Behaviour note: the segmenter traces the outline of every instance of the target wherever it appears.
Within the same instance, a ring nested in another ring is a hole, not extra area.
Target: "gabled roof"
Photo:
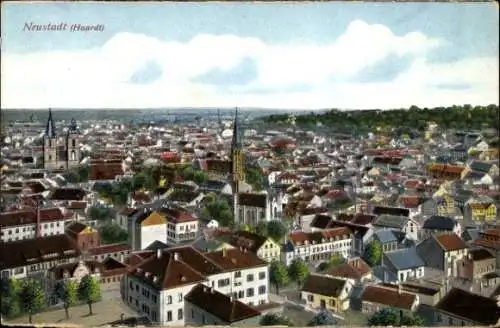
[[[398,242],[398,238],[395,235],[392,230],[379,230],[375,232],[374,231],[374,236],[383,244],[394,242]]]
[[[457,317],[483,325],[498,325],[500,318],[500,307],[497,306],[497,301],[491,298],[484,297],[458,288],[454,288],[444,296],[435,306],[439,310],[449,313]]]
[[[457,224],[456,220],[450,217],[449,217],[434,215],[427,219],[424,223],[422,228],[425,229],[436,230],[440,230],[453,231]]]
[[[445,235],[433,236],[438,243],[441,248],[445,251],[452,251],[464,249],[469,248],[465,241],[461,239],[458,235],[454,234],[447,234]]]
[[[377,286],[367,286],[363,292],[361,296],[361,300],[373,303],[377,303],[397,308],[406,309],[410,310],[415,302],[416,300],[416,295],[404,292],[399,293],[399,291]]]
[[[202,284],[198,284],[185,296],[185,300],[209,313],[210,314],[218,318],[225,323],[229,324],[237,322],[259,316],[261,313],[253,308],[237,300],[236,300]]]
[[[389,262],[394,266],[396,270],[404,270],[424,267],[425,263],[422,260],[417,253],[415,248],[408,248],[406,249],[402,249],[390,252],[384,254]]]
[[[307,278],[302,287],[301,291],[317,294],[330,297],[338,297],[341,293],[347,282],[346,280],[323,275],[314,274],[310,274]]]
[[[400,216],[384,214],[385,215],[381,215],[374,220],[373,225],[376,226],[391,228],[395,228],[402,229],[407,223],[409,219],[408,217],[404,216]]]

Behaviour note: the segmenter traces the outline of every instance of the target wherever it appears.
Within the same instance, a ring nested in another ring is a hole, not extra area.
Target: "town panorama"
[[[500,326],[500,208],[498,66],[498,30],[488,29],[499,18],[472,4],[467,10],[412,4],[397,11],[388,6],[305,4],[301,12],[287,5],[262,4],[218,5],[212,3],[176,5],[166,3],[137,5],[138,15],[120,4],[2,4],[2,104],[0,142],[0,232],[1,326],[42,325],[185,327],[207,325],[246,327],[267,326]]]

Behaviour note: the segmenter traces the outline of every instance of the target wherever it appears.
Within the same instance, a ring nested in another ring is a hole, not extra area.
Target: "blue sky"
[[[430,107],[462,103],[481,104],[498,103],[499,11],[495,4],[415,4],[319,3],[296,4],[266,3],[141,3],[2,3],[2,108],[81,107],[95,108],[110,107],[209,107],[328,108],[391,108],[408,107],[413,104]],[[60,23],[89,25],[104,24],[103,32],[37,31],[23,31],[24,24],[31,22],[37,24]]]

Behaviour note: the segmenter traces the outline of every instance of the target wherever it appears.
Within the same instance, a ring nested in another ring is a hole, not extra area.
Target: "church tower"
[[[68,169],[73,168],[78,166],[80,161],[79,138],[80,133],[79,133],[77,125],[75,119],[71,119],[71,125],[69,126],[66,138],[66,149],[67,167]]]
[[[43,139],[43,147],[44,159],[43,163],[44,165],[44,169],[57,169],[57,137],[55,128],[55,124],[53,118],[51,109],[49,109],[49,116],[47,121],[45,133]]]
[[[233,195],[233,204],[234,216],[235,222],[238,222],[239,206],[238,207],[239,199],[239,184],[245,180],[244,167],[244,158],[242,140],[242,132],[239,125],[238,116],[238,110],[236,109],[235,113],[235,117],[233,127],[233,132],[231,150],[232,172],[231,170],[232,175]]]

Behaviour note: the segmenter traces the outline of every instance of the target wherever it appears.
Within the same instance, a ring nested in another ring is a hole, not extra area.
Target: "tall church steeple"
[[[238,118],[238,108],[235,112],[235,117],[233,127],[233,132],[231,148],[232,173],[233,182],[240,182],[244,181],[244,167],[242,147],[243,147],[242,142],[242,136]]]
[[[45,136],[49,138],[56,138],[56,133],[55,124],[52,116],[52,112],[50,108],[49,109],[49,115],[46,126]]]
[[[239,222],[239,184],[245,180],[244,169],[244,156],[242,146],[242,137],[238,119],[238,111],[236,108],[234,121],[233,132],[231,150],[232,172],[233,198],[233,213],[235,222]]]

